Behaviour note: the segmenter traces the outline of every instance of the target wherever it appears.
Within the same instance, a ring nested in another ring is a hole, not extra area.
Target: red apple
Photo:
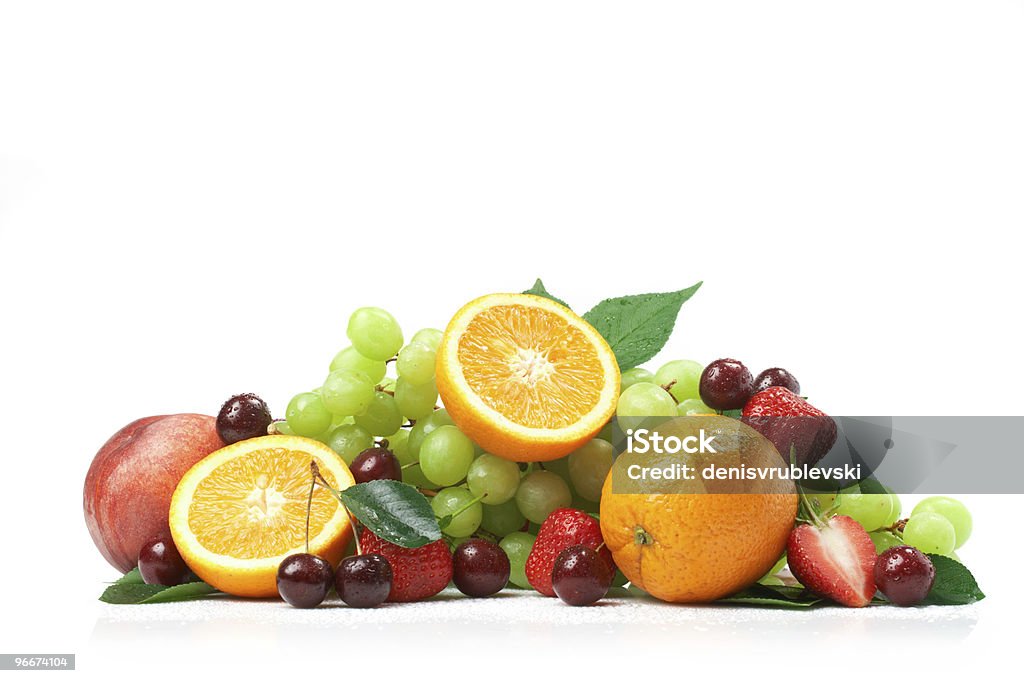
[[[218,435],[214,417],[196,414],[175,414],[142,418],[127,425],[110,438],[97,453],[86,476],[84,491],[84,510],[87,527],[99,551],[115,568],[125,572],[135,567],[141,546],[154,537],[170,538],[168,515],[171,497],[182,476],[198,461],[225,445]]]

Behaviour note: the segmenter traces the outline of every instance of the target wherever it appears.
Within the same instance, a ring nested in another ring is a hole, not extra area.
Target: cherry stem
[[[315,461],[311,461],[311,470],[313,477],[313,483],[310,494],[310,505],[312,498],[312,487],[319,485],[332,493],[345,512],[349,520],[352,529],[357,554],[362,555],[361,545],[359,541],[357,525],[357,520],[342,500],[340,491],[332,487],[322,475]],[[307,508],[307,553],[308,551],[308,539],[309,511]]]
[[[307,508],[305,524],[305,543],[306,553],[309,554],[309,533],[312,499],[319,474],[319,470],[315,460],[311,460],[310,466],[311,472],[311,484],[307,502]]]
[[[353,531],[353,538],[357,555],[363,555],[359,537],[357,526],[357,521],[347,507],[343,506],[349,519],[351,527]]]

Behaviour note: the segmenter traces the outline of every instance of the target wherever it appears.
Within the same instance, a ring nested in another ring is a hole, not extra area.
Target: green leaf
[[[566,302],[554,296],[547,291],[541,279],[539,277],[530,289],[523,292],[523,294],[529,294],[544,297],[556,302],[568,308],[570,308]]]
[[[793,609],[804,609],[812,607],[822,601],[818,597],[811,595],[801,588],[789,586],[766,586],[759,584],[755,584],[729,597],[720,599],[715,602],[731,604],[742,604],[766,607]]]
[[[608,342],[616,356],[621,372],[633,368],[653,358],[662,348],[671,334],[681,306],[686,301],[698,290],[703,282],[698,282],[694,286],[674,292],[643,294],[607,299],[601,302],[583,316]]]
[[[111,604],[148,604],[192,600],[202,598],[218,592],[214,587],[200,581],[170,587],[140,583],[114,583],[105,590],[99,599],[104,602]]]
[[[135,584],[143,584],[144,582],[139,569],[135,567],[118,579],[117,581],[113,582],[113,585]]]
[[[984,599],[985,595],[979,587],[973,575],[966,567],[955,560],[941,555],[929,554],[928,556],[935,568],[935,582],[925,601],[926,604],[943,605],[958,605],[969,604]]]
[[[420,547],[441,538],[441,531],[432,509],[426,498],[412,486],[393,480],[376,480],[352,486],[339,492],[341,500],[353,515],[376,535],[390,542],[405,548]]]

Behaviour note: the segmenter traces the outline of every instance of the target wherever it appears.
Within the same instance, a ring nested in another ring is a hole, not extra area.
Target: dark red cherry
[[[375,553],[346,557],[340,563],[335,576],[335,587],[340,598],[351,607],[366,608],[378,606],[388,599],[393,583],[393,572],[390,562],[382,555]]]
[[[262,399],[254,394],[247,393],[233,396],[225,402],[221,408],[216,420],[216,428],[221,439],[228,445],[243,440],[267,435],[267,429],[272,420],[268,406]]]
[[[334,571],[330,564],[322,558],[308,553],[297,553],[287,557],[281,562],[277,575],[277,585],[280,596],[292,606],[300,608],[310,608],[319,605],[325,598],[334,581]]]
[[[150,584],[172,586],[187,582],[193,577],[191,573],[172,540],[164,538],[156,538],[143,545],[139,552],[138,567],[144,582]]]

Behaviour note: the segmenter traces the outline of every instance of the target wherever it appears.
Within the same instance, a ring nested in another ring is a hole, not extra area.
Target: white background
[[[849,611],[807,620],[781,614],[714,628],[628,623],[540,632],[496,626],[493,639],[465,641],[478,630],[453,622],[390,629],[346,624],[314,633],[300,623],[247,640],[254,623],[225,623],[176,640],[146,621],[112,632],[96,595],[114,574],[91,545],[81,516],[81,484],[94,451],[120,426],[142,415],[215,410],[232,392],[257,391],[281,414],[290,395],[320,382],[353,307],[378,304],[394,312],[408,330],[443,325],[458,306],[482,292],[523,290],[539,277],[581,311],[605,296],[705,285],[688,305],[662,358],[738,356],[755,369],[777,364],[793,370],[818,406],[835,414],[1021,414],[1019,233],[1024,217],[1024,10],[1019,2],[887,2],[555,2],[273,3],[5,2],[0,5],[0,371],[3,630],[0,651],[78,652],[80,675],[173,677],[208,670],[335,675],[401,661],[411,676],[533,677],[562,669],[577,675],[666,671],[779,677],[905,670],[950,675],[1016,660],[1020,553],[1019,496],[972,499],[977,533],[961,554],[991,597],[958,617],[924,612],[895,629],[873,630],[876,618]],[[942,636],[946,619],[967,623]]]

